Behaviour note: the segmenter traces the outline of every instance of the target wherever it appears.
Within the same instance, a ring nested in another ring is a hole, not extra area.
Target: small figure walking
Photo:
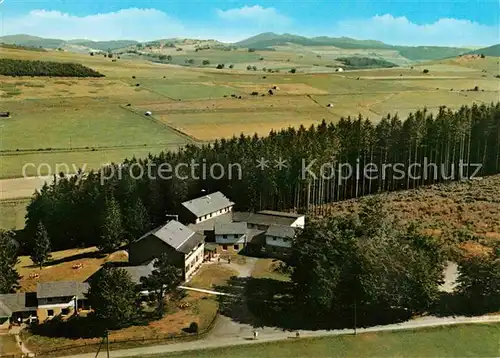
[[[231,262],[231,258],[229,256],[228,258],[228,264],[232,263]]]
[[[255,329],[253,332],[253,336],[254,340],[256,340],[258,336],[258,333]]]

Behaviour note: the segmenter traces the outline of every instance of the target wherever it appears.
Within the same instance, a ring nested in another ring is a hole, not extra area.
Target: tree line
[[[483,176],[500,172],[500,103],[496,104],[465,106],[456,111],[442,107],[435,116],[423,110],[410,114],[404,122],[397,115],[384,117],[377,125],[365,118],[343,118],[336,124],[323,122],[316,126],[284,129],[278,132],[271,131],[268,137],[244,136],[218,140],[211,144],[199,146],[189,145],[176,152],[170,151],[142,158],[127,159],[120,165],[112,165],[87,174],[84,181],[76,177],[59,179],[51,185],[46,185],[34,195],[27,209],[25,235],[21,241],[29,253],[35,248],[34,239],[40,221],[46,229],[53,250],[94,245],[111,250],[124,240],[136,238],[150,228],[164,223],[166,214],[178,214],[182,202],[198,196],[203,189],[207,192],[221,191],[235,202],[238,210],[287,210],[325,215],[330,211],[328,203],[362,196],[373,193],[415,188],[424,185],[457,180],[460,163],[481,163],[481,168],[465,166],[461,169],[464,176]],[[401,176],[395,168],[388,167],[376,177],[356,175],[356,166],[377,166],[381,168],[388,163],[399,163],[407,167],[413,163],[428,167],[427,178],[415,167],[411,176]],[[173,168],[181,164],[188,164],[179,168],[177,175],[162,179],[158,172],[166,162]],[[192,163],[204,168],[214,168],[214,176],[192,175]],[[331,163],[348,163],[355,172],[349,177],[345,167],[333,168]],[[263,157],[268,162],[265,169],[257,165]],[[280,169],[277,164],[280,157],[287,162]],[[439,167],[433,168],[428,163],[438,163]],[[224,168],[223,177],[217,168]],[[152,175],[147,175],[150,166]]]
[[[359,215],[338,216],[310,221],[293,243],[290,264],[293,270],[294,297],[299,311],[307,312],[308,319],[319,321],[348,313],[349,318],[355,304],[360,317],[396,310],[404,310],[412,315],[427,312],[437,312],[439,302],[443,296],[439,286],[444,283],[444,273],[447,257],[445,248],[439,239],[426,235],[413,223],[406,226],[395,221],[377,196],[364,200]],[[500,245],[496,244],[489,254],[458,258],[459,272],[455,294],[461,305],[456,307],[454,312],[471,313],[495,312],[500,308]]]
[[[40,76],[63,77],[104,77],[104,75],[92,69],[77,63],[65,63],[49,61],[8,59],[0,59],[0,75],[11,76]]]
[[[343,57],[341,58],[337,58],[336,60],[344,64],[347,69],[355,69],[376,68],[387,68],[398,67],[397,65],[391,62],[384,60],[365,57]]]

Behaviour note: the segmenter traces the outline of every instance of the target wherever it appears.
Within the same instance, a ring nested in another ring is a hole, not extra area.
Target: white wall
[[[268,235],[266,235],[266,245],[283,247],[287,248],[291,248],[292,246],[292,239],[278,238],[274,237],[274,238]]]
[[[297,220],[293,223],[289,226],[294,227],[298,227],[303,229],[305,225],[305,216],[298,217]]]
[[[224,214],[232,211],[233,206],[232,206],[225,208],[208,214],[202,217],[197,218],[195,221],[195,223],[199,223],[210,219]]]
[[[221,235],[216,235],[215,238],[216,243],[221,244],[244,244],[245,242],[245,236],[244,234],[242,235],[226,235],[227,237],[225,238]]]
[[[76,298],[74,298],[66,302],[57,302],[51,303],[50,301],[49,303],[47,299],[38,299],[38,308],[48,309],[55,308],[65,308],[75,306]]]
[[[202,245],[195,250],[190,256],[186,257],[185,261],[186,275],[185,279],[186,279],[190,278],[201,265],[203,263],[204,249],[204,243],[202,243]],[[187,268],[192,264],[194,265],[191,268]]]

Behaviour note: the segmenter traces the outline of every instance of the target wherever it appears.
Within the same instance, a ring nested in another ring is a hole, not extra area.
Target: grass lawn
[[[159,79],[145,79],[143,80],[138,80],[137,83],[146,88],[170,98],[177,99],[184,99],[223,98],[224,95],[229,96],[234,93],[238,93],[237,89],[227,86],[223,86],[203,84],[181,84],[177,83],[173,84],[172,82]]]
[[[201,288],[206,289],[213,289],[214,287],[224,285],[228,281],[231,276],[237,276],[237,272],[224,265],[212,264],[208,264],[201,267],[201,268],[191,280],[187,285],[191,287]]]
[[[167,145],[185,143],[185,139],[171,130],[152,121],[146,117],[138,115],[114,105],[92,108],[81,107],[70,110],[64,109],[60,110],[45,108],[39,105],[30,109],[15,111],[12,117],[1,121],[3,138],[0,145],[1,150],[61,148],[80,148],[106,146],[157,145]]]
[[[23,199],[21,200],[4,200],[0,201],[0,228],[6,230],[15,229],[13,230],[25,228],[25,221],[26,207],[29,202],[28,200]]]
[[[52,253],[52,261],[49,262],[40,270],[38,266],[34,266],[32,260],[27,256],[20,256],[16,268],[21,276],[20,285],[20,291],[25,292],[36,290],[36,286],[37,282],[59,281],[66,281],[70,280],[82,282],[95,273],[106,261],[128,261],[127,255],[121,251],[108,255],[98,255],[96,247],[91,248],[63,250]],[[83,267],[79,269],[73,269],[73,265],[82,263]],[[37,274],[40,276],[35,279],[30,279],[30,274]]]
[[[151,356],[146,357],[177,357],[218,358],[277,357],[296,358],[307,357],[402,357],[498,357],[500,353],[500,324],[478,324],[474,325],[463,325],[404,331],[372,333],[365,333],[354,336],[341,336],[282,341],[229,347]]]
[[[15,354],[19,354],[22,352],[21,351],[13,335],[0,335],[0,356],[4,355]]]
[[[289,281],[291,277],[278,271],[277,269],[281,261],[276,259],[266,258],[260,258],[256,262],[251,274],[252,277],[257,278],[267,278],[282,281]]]
[[[188,292],[188,294],[178,302],[172,302],[167,312],[163,318],[158,320],[149,322],[147,325],[133,326],[119,330],[109,332],[110,349],[122,349],[131,348],[143,345],[162,344],[173,342],[170,338],[177,337],[185,337],[186,333],[182,330],[187,327],[193,322],[198,322],[200,332],[205,330],[214,319],[218,308],[218,303],[215,297],[210,295],[194,292]],[[49,351],[63,347],[68,347],[55,353],[51,353],[50,356],[78,354],[79,353],[95,353],[101,338],[76,339],[62,338],[55,338],[35,335],[25,331],[23,334],[23,341],[32,351],[37,352]],[[175,305],[183,302],[188,303],[189,307],[181,309]]]

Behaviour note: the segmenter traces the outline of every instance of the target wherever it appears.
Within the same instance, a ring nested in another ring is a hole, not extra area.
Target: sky
[[[500,0],[467,0],[336,0],[261,0],[256,2],[224,0],[0,0],[0,35],[26,34],[49,38],[107,40],[128,39],[141,41],[177,37],[183,37],[204,39],[210,38],[225,42],[235,42],[262,32],[291,33],[306,36],[344,36],[360,39],[373,39],[396,45],[489,46],[500,42]]]

